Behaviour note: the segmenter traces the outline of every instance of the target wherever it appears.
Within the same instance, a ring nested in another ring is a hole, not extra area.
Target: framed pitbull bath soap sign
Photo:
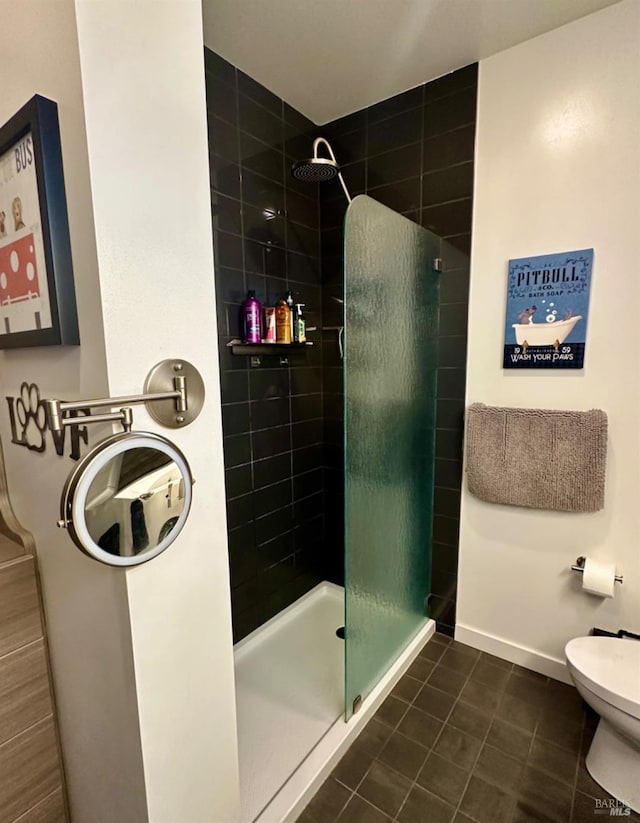
[[[503,368],[583,369],[593,258],[593,248],[575,251],[509,260]]]
[[[10,348],[53,345],[77,345],[79,340],[57,106],[55,102],[36,94],[0,130],[0,348]]]

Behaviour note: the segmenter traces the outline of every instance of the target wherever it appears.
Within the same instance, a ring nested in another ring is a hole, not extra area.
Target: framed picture
[[[583,369],[584,362],[590,290],[594,253],[593,248],[510,260],[509,264],[503,359],[503,369]]]
[[[35,94],[0,130],[0,348],[14,348],[55,345],[79,345],[79,339],[58,117],[56,102]]]

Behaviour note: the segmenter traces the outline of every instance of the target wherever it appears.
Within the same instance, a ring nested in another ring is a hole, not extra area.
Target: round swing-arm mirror
[[[66,527],[74,543],[87,555],[105,564],[123,567],[144,563],[160,554],[176,539],[185,524],[191,506],[193,481],[189,465],[180,450],[164,437],[150,433],[130,432],[111,436],[100,443],[80,461],[69,477],[62,492],[60,525]]]

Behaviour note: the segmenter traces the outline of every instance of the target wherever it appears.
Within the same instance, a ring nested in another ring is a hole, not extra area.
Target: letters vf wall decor
[[[44,405],[37,384],[22,382],[19,397],[7,396],[12,443],[39,453],[45,452],[47,444],[47,432],[51,437],[56,453],[60,456],[64,455],[66,435],[69,431],[70,441],[70,457],[77,461],[81,455],[81,443],[88,444],[88,431],[86,426],[74,426],[63,428],[61,432],[51,431],[48,424]],[[90,409],[73,412],[72,416],[89,416]]]

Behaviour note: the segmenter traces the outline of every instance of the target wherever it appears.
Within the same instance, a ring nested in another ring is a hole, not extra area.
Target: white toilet
[[[625,803],[634,811],[640,813],[640,641],[607,637],[590,636],[572,639],[564,648],[570,672],[580,695],[601,717],[586,760],[586,766],[593,779],[615,798]]]

